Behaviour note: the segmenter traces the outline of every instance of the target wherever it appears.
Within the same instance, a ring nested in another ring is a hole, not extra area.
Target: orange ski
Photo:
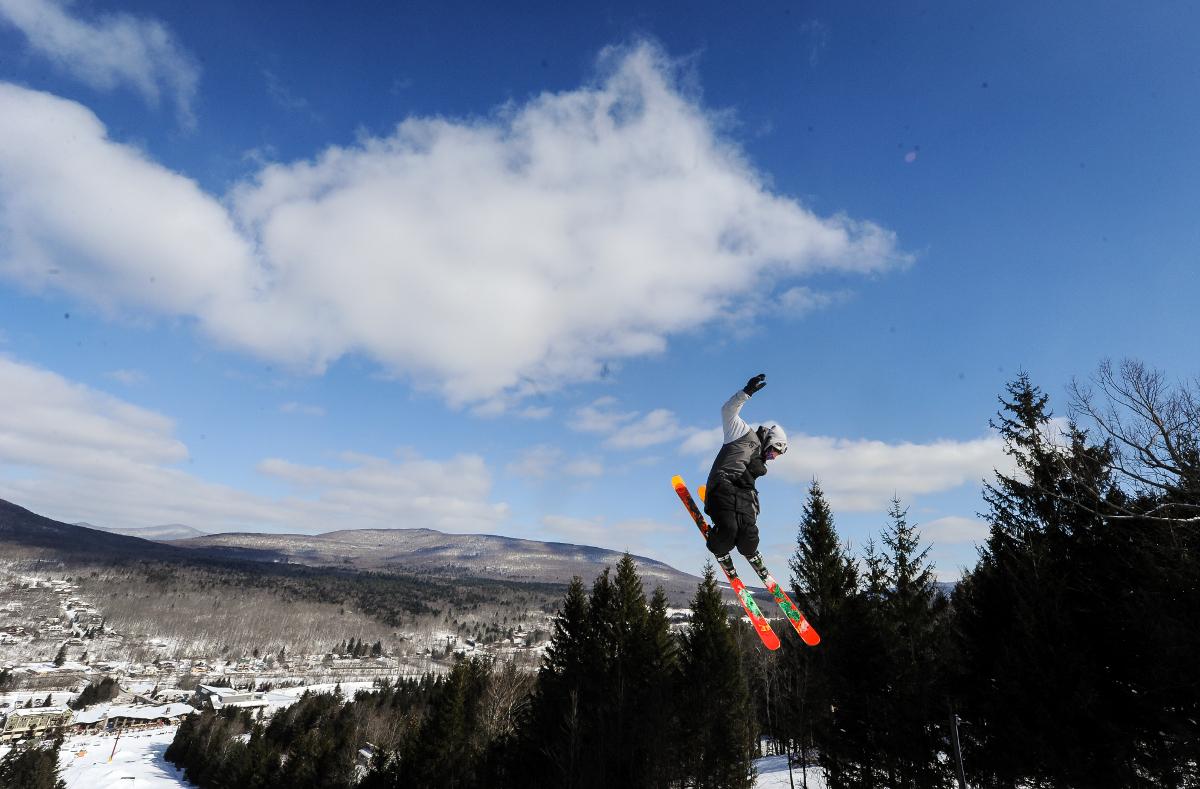
[[[772,651],[780,647],[780,641],[754,600],[751,594],[739,577],[730,562],[718,562],[725,573],[730,585],[766,648]],[[672,477],[672,485],[702,534],[706,537],[710,527],[703,515],[697,507],[687,487],[679,475]]]
[[[761,556],[756,554],[759,561],[750,561],[751,565],[762,580],[793,627],[804,642],[810,646],[816,646],[820,641],[819,635],[800,611],[761,561]],[[697,489],[701,502],[705,501],[706,488],[702,485]]]

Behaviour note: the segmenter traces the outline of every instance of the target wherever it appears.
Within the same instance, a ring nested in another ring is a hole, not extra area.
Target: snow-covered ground
[[[182,778],[182,773],[162,757],[177,731],[173,726],[151,731],[123,734],[118,743],[113,735],[81,735],[65,740],[59,756],[60,771],[68,789],[161,789],[193,786]],[[795,767],[790,777],[786,757],[772,756],[757,760],[755,764],[758,774],[754,789],[826,789],[823,775],[818,768],[809,768],[806,785],[803,771]],[[306,690],[314,692],[332,692],[335,684],[271,691],[271,711],[285,707],[292,703]],[[370,688],[371,683],[344,683],[341,690],[349,699],[357,689]],[[7,752],[8,746],[0,746],[0,756]]]
[[[175,727],[157,731],[122,736],[112,763],[107,762],[115,739],[110,736],[92,736],[72,738],[66,741],[60,754],[61,775],[69,789],[132,789],[130,787],[160,789],[193,786],[182,778],[182,773],[162,758],[174,735]],[[799,789],[805,786],[803,772],[795,768],[790,782],[786,757],[774,756],[756,760],[758,776],[754,789]],[[824,777],[817,768],[809,768],[807,782],[808,789],[825,789]]]
[[[59,754],[60,775],[68,789],[170,789],[193,786],[182,778],[182,773],[162,757],[177,731],[175,726],[157,730],[124,734],[118,739],[110,735],[85,735],[67,738]],[[9,746],[0,746],[0,756],[7,752]]]
[[[772,756],[756,760],[755,764],[758,774],[754,789],[787,789],[807,787],[807,789],[825,789],[824,773],[818,768],[810,767],[807,771],[807,783],[805,783],[805,771],[798,768],[793,768],[790,778],[786,756]]]

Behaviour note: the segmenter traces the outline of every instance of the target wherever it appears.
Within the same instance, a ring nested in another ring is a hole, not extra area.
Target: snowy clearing
[[[825,789],[824,775],[819,768],[811,767],[807,768],[807,784],[804,770],[794,767],[790,778],[786,756],[772,756],[759,759],[754,762],[759,776],[754,785],[755,789],[787,789],[807,787],[807,789]]]
[[[111,763],[107,760],[113,749],[115,737],[109,735],[72,737],[66,740],[60,752],[60,773],[68,789],[170,789],[194,786],[183,779],[182,772],[162,758],[176,731],[176,727],[168,727],[152,732],[139,732],[121,736]],[[793,784],[789,777],[786,756],[773,756],[755,760],[758,776],[754,789],[791,789]],[[810,767],[805,785],[803,771],[795,769],[792,778],[795,788],[826,789],[820,769]],[[0,747],[0,755],[8,749]]]

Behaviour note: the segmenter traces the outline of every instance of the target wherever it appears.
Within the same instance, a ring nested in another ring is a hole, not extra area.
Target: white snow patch
[[[805,770],[799,767],[793,767],[789,778],[789,770],[786,756],[769,756],[754,761],[758,776],[753,789],[788,789],[806,787],[810,789],[827,789],[823,771],[817,767],[807,767],[807,784],[805,780]]]

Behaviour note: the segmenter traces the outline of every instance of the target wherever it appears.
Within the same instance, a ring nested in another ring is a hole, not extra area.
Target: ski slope
[[[59,755],[60,775],[69,789],[174,789],[193,785],[183,780],[181,772],[163,758],[164,753],[175,735],[176,727],[167,727],[159,730],[126,734],[122,735],[113,754],[115,737],[94,735],[73,737],[65,740]]]

